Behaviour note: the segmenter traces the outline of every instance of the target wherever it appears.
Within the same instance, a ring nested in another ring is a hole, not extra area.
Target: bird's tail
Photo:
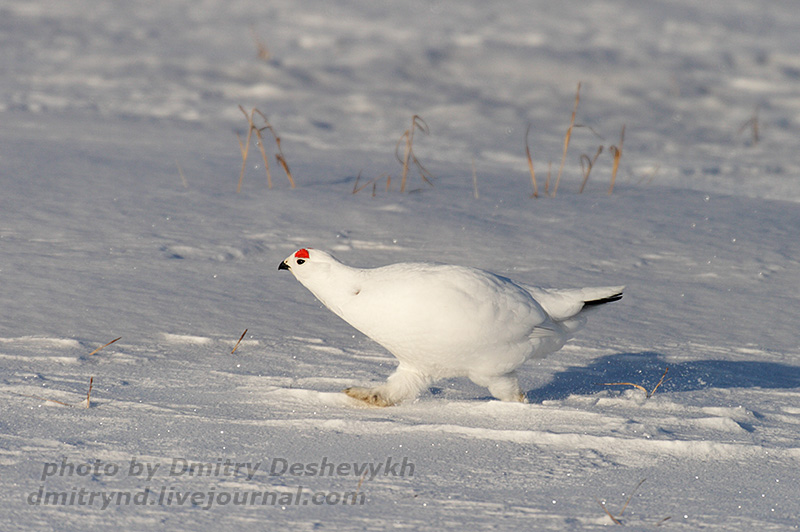
[[[610,296],[604,297],[597,299],[592,300],[584,301],[584,308],[589,307],[601,305],[612,302],[622,299],[623,295],[621,291],[617,293]]]
[[[551,317],[558,321],[572,318],[584,310],[588,310],[607,303],[620,300],[623,296],[624,286],[604,287],[594,287],[575,289],[544,289],[525,286],[525,287]]]

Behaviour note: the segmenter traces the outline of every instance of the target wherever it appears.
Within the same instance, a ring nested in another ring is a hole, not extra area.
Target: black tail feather
[[[596,306],[616,301],[621,300],[623,296],[622,292],[614,295],[605,298],[594,300],[584,302],[584,307]]]

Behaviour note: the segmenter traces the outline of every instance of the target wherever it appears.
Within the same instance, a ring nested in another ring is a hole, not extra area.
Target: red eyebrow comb
[[[309,253],[307,249],[299,249],[295,254],[295,258],[310,258]]]

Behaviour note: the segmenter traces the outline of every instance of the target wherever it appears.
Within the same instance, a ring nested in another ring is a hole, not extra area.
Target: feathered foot
[[[514,371],[503,375],[492,375],[472,374],[468,376],[472,381],[479,385],[487,387],[492,395],[501,401],[527,403],[528,402],[526,397],[519,387],[518,379]]]
[[[380,407],[384,407],[393,406],[395,403],[391,401],[382,394],[378,388],[349,387],[342,392],[353,398],[362,401],[371,406]]]

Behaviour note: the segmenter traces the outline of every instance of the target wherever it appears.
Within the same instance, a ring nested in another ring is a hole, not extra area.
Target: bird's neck
[[[352,300],[359,292],[363,270],[340,264],[332,264],[328,275],[321,276],[311,281],[307,281],[303,284],[327,307],[337,315],[342,316],[342,307]]]

